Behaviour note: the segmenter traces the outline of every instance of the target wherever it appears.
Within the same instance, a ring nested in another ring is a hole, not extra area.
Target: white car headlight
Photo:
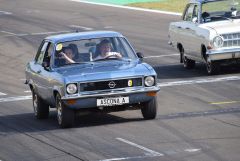
[[[154,85],[155,81],[154,77],[152,76],[149,76],[145,77],[145,85],[149,87]]]
[[[223,47],[224,41],[222,37],[220,36],[216,36],[213,40],[214,47],[218,48]]]
[[[66,88],[68,94],[73,94],[77,93],[77,84],[71,83],[72,84],[68,84]]]

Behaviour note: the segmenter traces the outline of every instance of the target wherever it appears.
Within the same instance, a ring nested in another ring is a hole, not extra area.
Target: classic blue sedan
[[[106,112],[121,111],[129,109],[141,109],[144,119],[155,119],[157,112],[157,92],[160,90],[156,82],[157,77],[156,73],[152,67],[142,61],[143,57],[142,53],[136,53],[125,37],[118,32],[108,31],[95,31],[93,32],[79,32],[46,37],[41,44],[34,60],[28,63],[26,67],[26,82],[29,86],[32,92],[33,107],[35,116],[38,119],[48,118],[49,112],[49,108],[56,108],[58,124],[63,128],[73,126],[77,112],[84,112],[99,111]]]

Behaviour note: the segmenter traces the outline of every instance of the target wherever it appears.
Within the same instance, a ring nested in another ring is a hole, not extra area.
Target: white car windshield
[[[218,1],[214,1],[205,3],[202,5],[202,18],[205,19],[205,22],[217,21],[227,19],[236,19],[240,18],[240,0],[222,0]]]
[[[100,61],[121,60],[128,60],[137,59],[137,57],[133,49],[125,38],[121,37],[103,37],[105,38],[87,39],[80,40],[74,41],[69,41],[57,44],[55,54],[54,65],[57,67],[74,64],[88,63],[93,62]]]

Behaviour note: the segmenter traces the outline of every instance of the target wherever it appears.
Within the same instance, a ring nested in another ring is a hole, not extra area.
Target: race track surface
[[[45,160],[52,161],[113,161],[117,160],[140,161],[240,161],[240,68],[235,66],[224,67],[219,75],[207,76],[204,64],[197,64],[195,69],[187,71],[179,61],[178,52],[168,45],[168,27],[169,23],[180,19],[180,17],[171,15],[87,4],[63,0],[34,0],[30,1],[26,0],[17,1],[13,0],[0,0],[0,83],[0,161],[41,161]],[[66,129],[60,129],[57,124],[55,109],[51,110],[49,120],[36,120],[33,115],[30,89],[24,83],[24,71],[26,63],[34,58],[38,47],[44,37],[54,34],[76,31],[111,30],[120,32],[127,37],[136,50],[142,52],[145,56],[144,60],[155,68],[158,75],[158,85],[162,88],[158,95],[158,114],[155,120],[145,121],[139,111],[129,111],[106,114],[94,114],[78,117],[74,128]]]

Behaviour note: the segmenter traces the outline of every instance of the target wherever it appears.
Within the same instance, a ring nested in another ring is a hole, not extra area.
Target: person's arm
[[[112,56],[116,56],[118,58],[122,58],[122,55],[120,53],[116,52],[108,52],[105,57],[106,58]]]
[[[61,55],[70,63],[75,63],[75,61],[71,59],[63,52],[61,52]]]

